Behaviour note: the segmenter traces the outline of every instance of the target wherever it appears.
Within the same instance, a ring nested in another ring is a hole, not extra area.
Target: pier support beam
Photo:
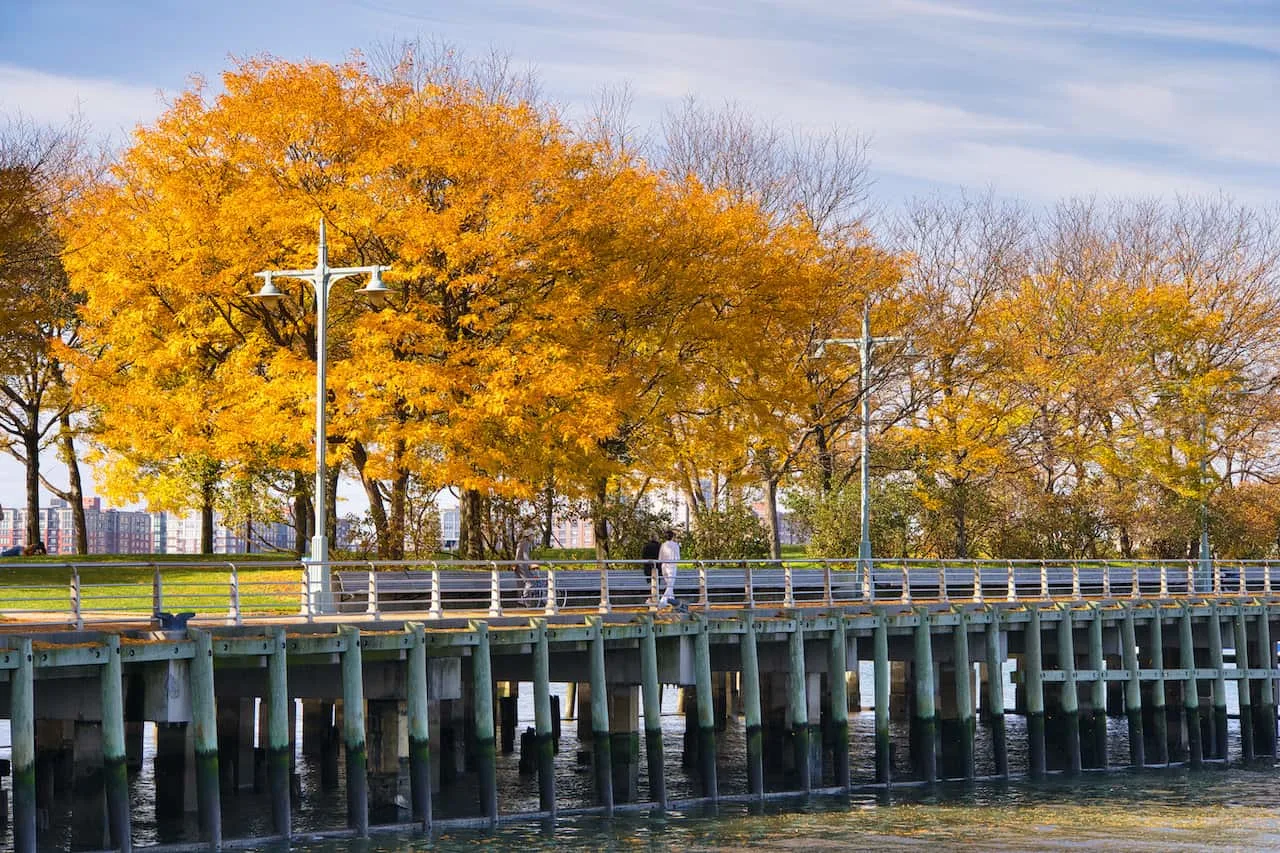
[[[810,733],[804,648],[804,629],[797,615],[793,631],[789,636],[789,653],[788,706],[792,727],[792,738],[795,766],[799,790],[807,792],[812,788]]]
[[[1004,695],[1004,648],[1002,632],[1000,626],[1000,611],[993,607],[988,607],[989,621],[986,630],[986,656],[987,676],[986,711],[991,731],[993,761],[995,775],[1007,778],[1009,774],[1008,763]]]
[[[1091,758],[1090,767],[1105,770],[1108,766],[1107,709],[1107,683],[1104,678],[1106,664],[1104,654],[1104,627],[1102,610],[1095,604],[1091,609],[1091,618],[1088,625],[1089,635],[1089,667],[1095,674],[1095,679],[1090,686],[1090,707],[1087,719],[1088,728],[1090,732]]]
[[[661,715],[661,686],[658,680],[658,668],[655,633],[652,618],[645,616],[645,631],[640,640],[640,655],[645,724],[647,775],[650,801],[664,811],[667,807],[663,737]],[[750,731],[748,725],[748,762],[750,762]],[[747,625],[750,632],[751,623],[749,614]]]
[[[1170,750],[1165,682],[1161,674],[1157,674],[1151,683],[1154,742],[1157,763],[1166,766],[1170,763]],[[1161,673],[1164,669],[1162,616],[1160,607],[1156,605],[1151,608],[1152,617],[1150,626],[1152,667],[1157,673]]]
[[[593,762],[597,803],[604,807],[606,814],[612,814],[614,805],[611,742],[609,715],[609,695],[606,676],[605,655],[605,644],[602,622],[599,617],[588,617],[587,622],[592,629],[589,651],[590,661],[590,710]],[[708,684],[704,697],[710,702],[710,689]],[[703,692],[700,685],[700,700]]]
[[[1273,757],[1277,757],[1277,725],[1275,691],[1275,679],[1266,674],[1259,682],[1259,701],[1254,704],[1255,723],[1255,749],[1260,754]],[[1259,655],[1259,666],[1269,672],[1276,668],[1276,650],[1271,638],[1268,614],[1269,608],[1264,605],[1257,618],[1257,632]]]
[[[974,745],[975,735],[974,705],[972,691],[972,670],[969,652],[968,616],[962,612],[954,629],[954,685],[959,739],[958,754],[960,775],[967,780],[972,780],[975,775]]]
[[[716,744],[712,693],[709,636],[706,621],[702,619],[699,632],[695,636],[694,670],[696,685],[697,723],[697,747],[699,768],[704,796],[715,802],[718,798],[718,787],[716,761]]]
[[[536,633],[536,639],[533,650],[534,727],[535,731],[533,745],[536,757],[540,810],[554,815],[557,809],[555,788],[554,749],[550,684],[549,643],[547,637],[547,624],[545,619],[534,619],[531,623]]]
[[[918,774],[921,779],[930,783],[937,782],[937,728],[931,631],[929,612],[919,607],[916,611],[919,621],[914,633],[914,679],[915,713],[914,717],[915,743],[914,753]]]
[[[612,789],[615,802],[630,803],[638,800],[639,768],[639,719],[640,691],[637,685],[611,685],[608,689]]]
[[[1028,609],[1029,619],[1025,629],[1025,662],[1026,718],[1028,738],[1029,772],[1032,779],[1042,779],[1046,772],[1046,751],[1041,639],[1041,613],[1039,605],[1031,605]]]
[[[35,853],[37,845],[34,696],[34,663],[31,638],[23,637],[17,640],[18,667],[11,674],[10,724],[11,740],[13,807],[13,842],[16,853]]]
[[[472,681],[474,700],[475,747],[474,754],[477,768],[479,802],[481,815],[488,818],[490,826],[495,825],[498,811],[496,777],[496,745],[494,727],[493,687],[489,629],[487,623],[480,621],[472,621],[469,629],[477,634],[477,644],[472,653]]]
[[[199,819],[204,836],[212,850],[220,850],[222,839],[217,717],[213,664],[212,638],[208,631],[191,629],[190,634],[195,649],[190,669],[192,713],[192,731],[194,742],[197,796]]]
[[[1208,623],[1208,631],[1210,666],[1216,673],[1212,688],[1212,724],[1210,728],[1211,741],[1209,752],[1215,759],[1228,760],[1228,719],[1226,697],[1226,682],[1224,668],[1221,619],[1216,602],[1211,607]]]
[[[1244,678],[1236,680],[1237,688],[1242,760],[1247,763],[1253,761],[1256,754],[1255,749],[1251,697],[1251,683],[1249,679]],[[1236,665],[1238,669],[1248,671],[1250,658],[1248,648],[1248,627],[1247,616],[1243,606],[1238,606],[1233,622],[1234,626]]]
[[[1129,675],[1125,685],[1125,712],[1128,724],[1128,732],[1130,759],[1130,766],[1140,770],[1145,766],[1145,745],[1143,725],[1142,691],[1137,650],[1135,620],[1133,607],[1126,607],[1121,629],[1122,662]]]
[[[103,750],[104,769],[103,778],[105,793],[109,843],[123,853],[130,853],[132,846],[128,783],[125,748],[124,709],[120,639],[118,635],[108,635],[105,640],[105,651],[107,658],[101,674]]]
[[[275,833],[286,839],[291,838],[291,786],[292,762],[290,712],[292,708],[288,692],[288,668],[286,634],[284,628],[274,628],[270,631],[273,654],[268,658],[267,725],[265,733],[267,781],[272,811],[272,823]]]
[[[366,758],[370,808],[384,808],[394,806],[400,789],[400,749],[402,734],[406,735],[407,714],[402,715],[403,704],[397,699],[371,699],[366,701]]]
[[[1058,624],[1058,665],[1064,676],[1060,693],[1060,709],[1062,716],[1067,773],[1071,776],[1079,775],[1082,769],[1078,689],[1076,675],[1074,641],[1074,625],[1071,611],[1067,606],[1060,610],[1060,620]]]
[[[757,640],[753,614],[747,613],[744,618],[745,630],[741,642],[742,695],[745,727],[748,794],[761,799],[764,793],[763,750],[763,736],[761,716],[761,695]]]
[[[338,631],[345,641],[345,650],[341,656],[341,669],[343,697],[343,737],[346,754],[346,783],[348,824],[358,837],[368,837],[368,786],[362,656],[359,629],[349,626],[341,626]]]
[[[875,734],[875,777],[877,783],[888,785],[891,781],[891,744],[889,724],[891,698],[890,693],[890,663],[888,653],[887,622],[884,612],[877,613],[873,636],[873,667]]]
[[[834,781],[835,786],[848,790],[850,783],[849,727],[848,714],[849,705],[847,672],[847,646],[846,627],[843,619],[837,619],[837,624],[832,633],[829,646],[828,679],[830,686],[830,736]]]
[[[1198,681],[1195,676],[1195,647],[1191,612],[1189,608],[1184,607],[1179,621],[1182,668],[1187,671],[1187,678],[1183,683],[1183,704],[1188,745],[1190,767],[1197,770],[1203,766],[1203,747],[1201,734]]]

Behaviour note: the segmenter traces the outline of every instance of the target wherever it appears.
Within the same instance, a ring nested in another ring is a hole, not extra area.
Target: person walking
[[[533,585],[535,574],[531,556],[534,539],[534,533],[526,530],[521,535],[516,545],[514,572],[522,582],[520,598],[521,604],[526,607],[534,606]]]
[[[654,594],[653,577],[660,553],[661,543],[651,534],[642,547],[640,556],[643,561],[642,567],[646,580],[646,598],[652,603]]]
[[[678,565],[680,558],[680,547],[673,530],[669,529],[665,532],[665,540],[661,545],[659,551],[659,559],[665,584],[665,588],[659,603],[659,607],[670,606],[678,610],[685,610],[684,606],[674,594]]]

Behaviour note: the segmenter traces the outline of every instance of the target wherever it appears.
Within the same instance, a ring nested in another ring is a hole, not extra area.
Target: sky
[[[410,37],[443,42],[472,57],[495,51],[537,74],[544,92],[572,115],[582,113],[603,87],[627,85],[634,99],[631,123],[641,132],[655,127],[662,114],[690,94],[711,105],[733,102],[752,114],[803,130],[847,129],[867,137],[876,204],[890,208],[911,197],[974,187],[1044,205],[1067,196],[1159,196],[1225,193],[1245,203],[1280,204],[1280,0],[1035,0],[451,0],[0,0],[0,116],[20,113],[37,121],[58,122],[77,111],[103,136],[124,144],[132,127],[152,121],[195,74],[213,83],[236,59],[261,55],[336,61]],[[0,504],[11,507],[23,500],[20,468],[0,461]]]

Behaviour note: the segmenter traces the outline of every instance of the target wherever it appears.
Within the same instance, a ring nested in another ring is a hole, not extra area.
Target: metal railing
[[[364,619],[465,616],[552,615],[562,612],[656,611],[665,583],[660,565],[647,577],[641,561],[541,561],[527,580],[516,574],[514,562],[334,561],[325,564],[333,590],[325,601],[308,578],[309,563],[293,561],[216,561],[112,563],[25,563],[7,558],[0,563],[0,628],[45,625],[80,628],[90,624],[156,624],[158,614],[189,612],[201,619],[220,619],[232,624],[269,620]],[[1270,561],[1214,561],[1205,574],[1197,561],[1013,560],[859,560],[855,558],[797,558],[780,560],[680,561],[674,592],[683,606],[695,612],[722,609],[831,607],[890,602],[989,602],[1031,600],[1066,601],[1218,596],[1271,596],[1274,570]]]

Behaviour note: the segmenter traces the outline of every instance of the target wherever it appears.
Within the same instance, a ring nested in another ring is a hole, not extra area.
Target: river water
[[[594,816],[562,816],[554,827],[540,823],[506,823],[493,830],[445,829],[428,839],[405,833],[378,834],[370,840],[295,841],[291,848],[264,844],[247,849],[275,853],[288,849],[324,853],[354,853],[358,851],[636,849],[805,851],[848,849],[1073,850],[1081,848],[1139,850],[1280,850],[1280,778],[1270,763],[1248,766],[1214,767],[1194,773],[1180,768],[1087,774],[1072,781],[1058,775],[1036,785],[1026,781],[943,784],[931,790],[912,787],[846,797],[771,799],[762,806],[730,801],[715,808],[674,809],[664,816],[646,811],[623,812],[611,819]],[[190,842],[199,838],[194,816],[159,821],[154,810],[155,773],[152,727],[148,724],[143,768],[130,782],[136,845]],[[318,765],[299,753],[297,760],[303,795],[294,803],[294,831],[303,835],[343,829],[345,822],[344,788],[322,790]],[[556,767],[558,801],[562,809],[593,805],[591,768],[577,763],[576,721],[565,719]],[[223,794],[224,839],[259,837],[270,833],[270,807],[265,795],[244,792]],[[667,689],[663,705],[668,792],[672,801],[699,796],[697,780],[681,766],[682,717],[677,713],[675,689]],[[719,789],[724,797],[746,794],[744,734],[740,718],[717,736]],[[537,811],[536,779],[518,774],[518,755],[498,755],[499,805],[502,814]],[[84,849],[83,828],[68,799],[60,798],[41,837],[41,850]],[[851,714],[851,760],[855,784],[872,782],[874,717],[867,712]],[[478,798],[473,774],[463,776],[436,795],[433,809],[437,818],[477,817]],[[1007,716],[1010,769],[1016,776],[1027,771],[1023,717]],[[1119,768],[1128,762],[1127,727],[1122,719],[1109,721],[1109,762]],[[907,778],[907,721],[892,720],[896,778]],[[990,745],[985,728],[978,727],[976,749],[979,775],[991,773]],[[522,685],[519,705],[520,729],[532,724],[532,686]],[[370,813],[373,824],[407,821],[407,813],[392,808]],[[1230,755],[1239,756],[1238,723],[1230,720]],[[870,669],[861,677],[863,707],[870,707]],[[8,826],[0,830],[0,850],[12,847]],[[8,744],[7,723],[0,722],[0,744]],[[563,708],[569,708],[563,686],[557,685]],[[639,764],[645,767],[643,736]],[[648,794],[642,777],[640,795]]]

